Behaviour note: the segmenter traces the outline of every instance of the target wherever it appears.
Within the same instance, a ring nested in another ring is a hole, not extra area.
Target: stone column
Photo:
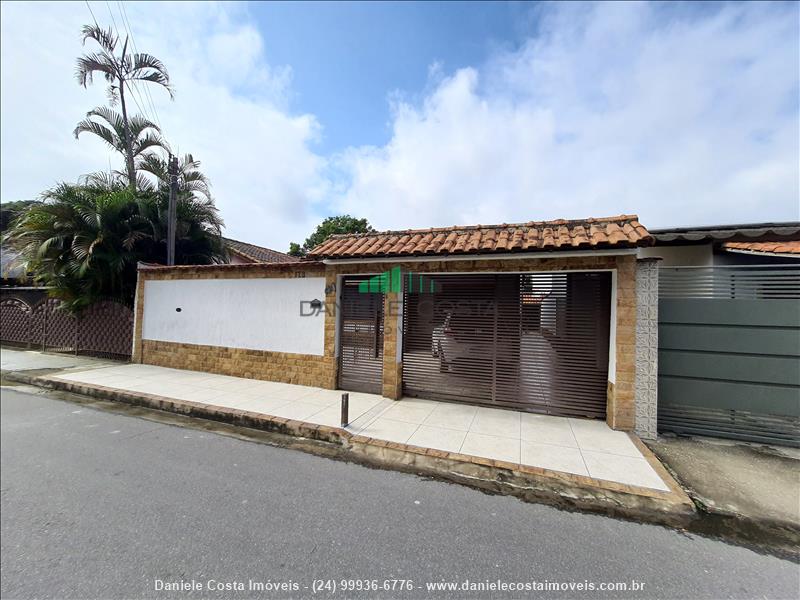
[[[637,300],[636,336],[635,400],[635,433],[645,439],[655,439],[657,435],[657,396],[658,374],[658,272],[658,257],[637,260],[636,294]]]
[[[401,348],[403,296],[402,292],[386,292],[384,303],[384,331],[383,366],[382,395],[387,398],[398,400],[402,394],[402,352]]]

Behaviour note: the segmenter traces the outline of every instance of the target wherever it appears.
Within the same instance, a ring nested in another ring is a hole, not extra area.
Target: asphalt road
[[[531,597],[798,598],[800,566],[742,548],[657,527],[568,512],[400,473],[382,471],[185,427],[178,427],[3,388],[1,453],[2,521],[2,598],[133,598],[200,597],[259,598],[312,597],[314,580],[335,581],[336,592],[320,591],[315,597],[460,598]],[[429,591],[425,582],[455,582],[460,586],[466,581],[484,583],[643,583],[644,590],[623,592],[591,591]],[[202,589],[189,592],[157,591],[157,582],[195,581]],[[412,581],[412,591],[390,581],[386,591],[347,590],[347,586],[375,586],[389,580]],[[250,580],[264,584],[284,583],[289,591],[271,592],[249,589]],[[221,584],[243,583],[245,590],[208,590],[209,579]]]

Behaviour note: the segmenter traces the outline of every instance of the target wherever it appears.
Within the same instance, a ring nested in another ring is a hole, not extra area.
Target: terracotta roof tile
[[[782,241],[748,242],[727,242],[723,243],[724,250],[742,251],[769,254],[791,254],[800,256],[800,240],[786,240]]]
[[[228,238],[222,238],[228,250],[243,259],[255,263],[280,263],[295,262],[299,259],[290,255],[267,248],[254,245]]]
[[[511,224],[462,226],[413,230],[334,235],[309,253],[310,258],[400,257],[405,256],[480,254],[595,248],[627,248],[653,244],[653,238],[634,214],[614,217]]]

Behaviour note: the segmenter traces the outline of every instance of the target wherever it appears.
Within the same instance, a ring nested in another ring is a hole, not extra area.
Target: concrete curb
[[[670,488],[669,492],[631,486],[560,472],[436,450],[359,436],[339,428],[313,424],[241,410],[170,398],[144,393],[133,393],[103,386],[77,383],[49,375],[29,375],[19,372],[6,372],[3,377],[21,383],[193,417],[225,423],[231,425],[318,441],[335,447],[337,455],[343,459],[375,467],[414,473],[473,487],[488,492],[514,496],[528,502],[543,503],[570,510],[577,510],[678,528],[689,528],[697,517],[695,505],[647,447],[632,435],[632,440]]]

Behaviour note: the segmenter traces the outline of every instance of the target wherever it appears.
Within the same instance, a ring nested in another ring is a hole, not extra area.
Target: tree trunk
[[[124,140],[126,159],[126,167],[129,179],[129,186],[133,192],[136,187],[136,178],[134,162],[132,142],[127,113],[124,92],[124,81],[121,77],[119,80],[121,108],[122,108]]]

